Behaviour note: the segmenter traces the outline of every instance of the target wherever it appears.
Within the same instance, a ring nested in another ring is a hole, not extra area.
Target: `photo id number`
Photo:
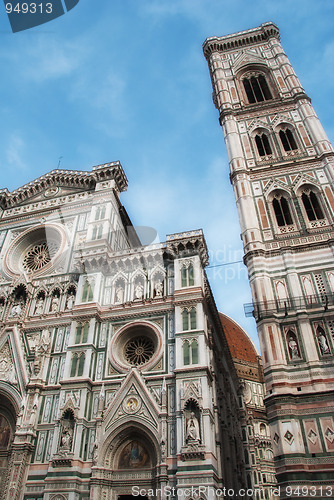
[[[45,3],[47,4],[39,3],[29,3],[25,2],[21,3],[20,2],[12,3],[7,2],[6,5],[6,10],[7,14],[15,13],[22,14],[28,14],[26,13],[33,14],[44,14],[42,13],[51,14],[52,12],[52,3]]]

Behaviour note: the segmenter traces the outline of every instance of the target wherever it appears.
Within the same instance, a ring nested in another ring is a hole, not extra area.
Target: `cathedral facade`
[[[209,257],[202,230],[167,236],[166,242],[142,246],[119,197],[127,187],[127,180],[121,165],[117,162],[94,167],[90,172],[55,170],[10,193],[4,188],[0,193],[0,321],[0,455],[1,499],[6,500],[125,500],[133,495],[142,498],[165,498],[166,488],[175,488],[172,498],[182,489],[185,498],[213,498],[218,489],[229,488],[234,491],[247,487],[245,471],[238,396],[240,384],[205,272]]]
[[[302,495],[308,498],[332,497],[334,493],[334,424],[333,420],[334,342],[334,279],[333,246],[334,236],[333,149],[306,94],[281,45],[278,27],[269,21],[257,28],[221,37],[208,38],[203,45],[204,54],[208,62],[213,88],[213,97],[225,138],[229,158],[230,176],[237,203],[244,249],[244,260],[248,270],[253,302],[250,312],[256,318],[261,348],[266,386],[265,400],[274,444],[275,462],[278,482],[281,488],[281,499]]]

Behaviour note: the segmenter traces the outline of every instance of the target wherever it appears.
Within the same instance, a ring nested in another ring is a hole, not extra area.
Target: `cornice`
[[[249,46],[252,46],[264,43],[272,38],[276,38],[280,42],[280,35],[278,27],[273,22],[268,22],[260,25],[259,27],[248,30],[242,31],[232,34],[219,37],[214,36],[206,39],[203,44],[203,54],[208,61],[212,53],[217,52],[225,52],[232,51]]]
[[[266,254],[269,253],[271,257],[281,255],[287,252],[305,252],[310,251],[310,246],[314,250],[321,249],[330,245],[334,245],[334,233],[323,233],[322,236],[329,236],[323,239],[323,241],[315,240],[315,236],[322,233],[313,233],[298,237],[294,237],[290,239],[280,240],[276,240],[269,242],[265,242],[265,249],[250,250],[245,254],[243,259],[246,266],[248,266],[251,259],[255,257],[259,257],[265,258]],[[300,240],[304,240],[301,243]]]
[[[84,246],[78,249],[74,254],[74,259],[79,269],[84,266],[86,272],[92,272],[103,268],[104,272],[109,271],[109,272],[137,267],[144,268],[150,268],[154,259],[162,259],[166,263],[171,260],[199,255],[203,267],[207,266],[209,262],[208,251],[202,229],[169,235],[168,234],[166,242],[154,244],[142,247],[131,248],[116,252],[107,249],[106,246],[101,244],[99,248],[88,248]]]
[[[90,171],[84,171],[64,170],[56,169],[11,192],[6,189],[0,190],[0,207],[4,210],[28,203],[30,199],[47,189],[55,187],[63,187],[75,189],[82,192],[93,191],[97,183],[110,180],[114,180],[119,191],[125,191],[127,187],[127,179],[119,161],[96,166]]]
[[[226,117],[231,115],[242,119],[249,118],[247,119],[260,118],[262,112],[268,112],[263,116],[267,116],[277,111],[282,112],[288,110],[295,109],[295,104],[302,100],[306,100],[311,104],[311,100],[304,91],[290,97],[274,99],[253,104],[240,105],[237,107],[231,107],[225,108],[220,111],[219,120],[220,125],[223,125],[223,122]]]

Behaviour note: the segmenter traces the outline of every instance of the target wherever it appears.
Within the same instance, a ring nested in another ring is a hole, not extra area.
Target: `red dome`
[[[223,327],[232,357],[235,359],[253,363],[257,363],[259,355],[257,351],[255,346],[246,332],[233,320],[224,314],[219,312],[220,320]]]

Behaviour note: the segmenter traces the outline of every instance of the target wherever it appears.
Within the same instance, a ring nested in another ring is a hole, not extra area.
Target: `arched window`
[[[183,344],[183,357],[184,365],[197,364],[198,364],[198,344],[197,340],[191,340],[193,341],[185,340]]]
[[[198,362],[198,342],[195,340],[193,340],[191,344],[191,363],[193,364],[197,364]]]
[[[276,198],[276,196],[273,200],[273,206],[278,226],[282,226],[289,225],[293,224],[292,218],[290,212],[289,206],[287,201],[285,197],[281,196],[280,198]]]
[[[93,288],[90,282],[86,279],[84,283],[82,295],[82,302],[86,302],[94,300],[93,299]]]
[[[84,323],[86,324],[81,324],[77,326],[76,331],[76,337],[75,342],[76,344],[87,343],[88,337],[89,327],[89,323]]]
[[[272,152],[268,137],[266,134],[262,133],[263,134],[257,135],[255,137],[255,141],[257,146],[258,152],[261,157],[266,156],[272,154]]]
[[[190,346],[188,341],[185,341],[183,345],[183,351],[184,365],[189,365],[190,363]]]
[[[95,221],[96,220],[104,219],[105,218],[106,208],[105,206],[101,206],[96,209],[95,217]]]
[[[92,236],[92,240],[100,239],[102,238],[103,228],[102,224],[99,224],[94,226]]]
[[[272,96],[265,78],[262,74],[257,76],[253,76],[250,78],[244,78],[243,83],[247,96],[249,103],[263,102],[263,101],[272,99]]]
[[[82,376],[83,375],[85,359],[85,353],[75,353],[72,358],[71,372],[70,377]]]
[[[286,129],[284,132],[284,130],[280,130],[279,134],[283,147],[285,151],[297,150],[298,148],[292,133],[290,129]]]
[[[192,264],[190,263],[188,266],[184,265],[181,270],[181,286],[184,287],[190,286],[194,286],[194,269]]]
[[[182,321],[183,331],[196,329],[196,310],[194,307],[189,310],[185,308],[182,312]]]
[[[309,221],[313,221],[321,219],[324,219],[324,215],[320,206],[318,199],[316,195],[313,191],[308,192],[310,193],[305,193],[305,191],[302,195],[302,199]]]

